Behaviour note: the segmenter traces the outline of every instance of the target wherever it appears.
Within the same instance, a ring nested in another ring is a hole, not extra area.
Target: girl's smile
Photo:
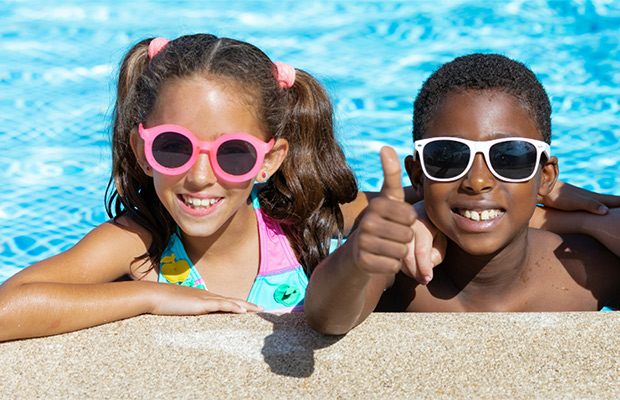
[[[185,194],[177,196],[182,205],[185,209],[188,214],[196,216],[205,216],[210,214],[215,211],[220,204],[223,198],[221,197],[206,197],[199,195],[194,195]]]

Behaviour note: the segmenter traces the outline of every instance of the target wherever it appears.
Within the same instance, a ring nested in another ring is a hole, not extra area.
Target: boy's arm
[[[313,272],[307,289],[304,310],[310,324],[317,331],[328,334],[344,334],[361,322],[373,311],[385,288],[391,285],[395,275],[401,268],[402,261],[407,255],[410,243],[414,236],[412,226],[416,220],[416,214],[412,206],[404,201],[405,195],[402,187],[399,161],[393,149],[385,148],[380,151],[385,180],[380,195],[371,201],[355,233],[350,236],[346,243],[325,259]]]

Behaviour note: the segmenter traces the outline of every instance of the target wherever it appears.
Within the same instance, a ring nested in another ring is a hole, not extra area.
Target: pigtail
[[[153,266],[158,261],[171,234],[174,223],[158,198],[151,178],[144,174],[134,154],[130,144],[130,133],[146,115],[140,105],[145,103],[144,96],[150,96],[146,103],[152,103],[155,97],[150,90],[144,90],[148,83],[145,77],[149,63],[148,46],[152,39],[146,39],[133,46],[126,55],[120,67],[117,89],[117,99],[113,113],[112,140],[112,152],[113,164],[112,175],[106,190],[106,212],[112,219],[127,214],[141,226],[150,232],[154,232],[148,252],[139,257],[141,259],[149,257]]]
[[[268,215],[280,222],[307,273],[310,274],[316,265],[328,255],[331,239],[335,234],[341,239],[344,225],[340,204],[353,201],[357,195],[358,190],[354,175],[347,163],[343,152],[334,135],[333,126],[333,112],[330,99],[324,88],[310,74],[297,69],[293,87],[280,89],[282,100],[276,136],[286,138],[289,144],[289,152],[279,170],[273,175],[260,193],[260,205]]]

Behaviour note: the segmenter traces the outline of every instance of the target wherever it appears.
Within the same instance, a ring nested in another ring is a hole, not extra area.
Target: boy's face
[[[557,178],[557,160],[552,156],[529,182],[512,183],[497,179],[489,170],[482,154],[478,152],[469,171],[460,179],[448,182],[432,181],[423,174],[418,160],[409,156],[406,161],[407,171],[414,187],[423,192],[427,214],[435,226],[466,252],[476,255],[490,254],[502,249],[516,236],[526,229],[537,203],[537,196],[548,194]],[[505,137],[520,137],[542,140],[542,136],[534,122],[516,99],[511,95],[495,91],[468,91],[449,94],[427,127],[425,138],[444,136],[457,137],[474,141],[483,141]]]

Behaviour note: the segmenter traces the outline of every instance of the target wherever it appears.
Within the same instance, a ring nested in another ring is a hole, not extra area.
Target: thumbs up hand
[[[447,244],[447,239],[445,235],[437,230],[428,217],[425,210],[424,201],[420,201],[414,205],[418,217],[412,226],[414,234],[414,238],[408,245],[409,249],[407,254],[403,260],[403,264],[401,270],[407,275],[415,279],[420,283],[426,285],[433,279],[433,268],[442,262],[445,255]]]
[[[356,263],[360,269],[368,273],[378,274],[395,274],[401,269],[402,261],[407,255],[409,251],[409,243],[414,239],[414,232],[412,226],[417,218],[415,210],[410,204],[405,202],[405,195],[401,181],[401,169],[399,160],[394,150],[387,146],[382,148],[380,154],[384,177],[384,183],[378,196],[371,200],[357,229],[352,238],[356,247],[353,253],[356,258]]]

